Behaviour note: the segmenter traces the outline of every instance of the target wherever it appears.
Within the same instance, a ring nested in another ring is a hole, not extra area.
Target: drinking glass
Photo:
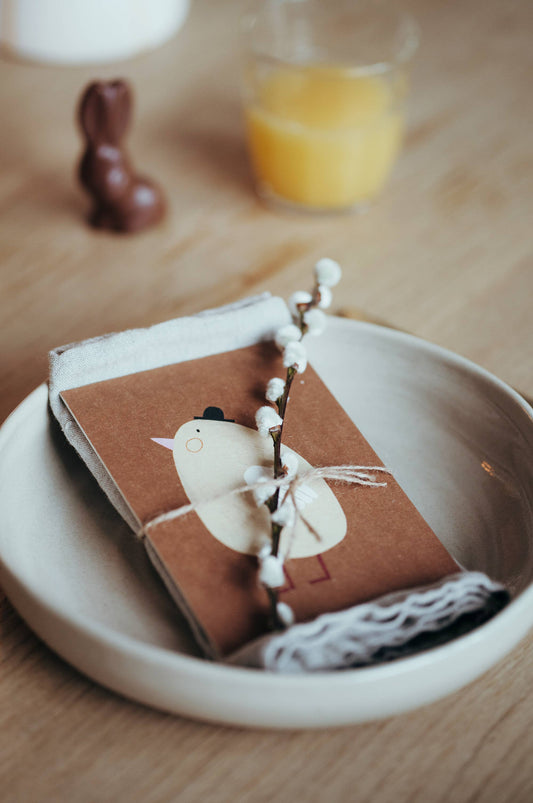
[[[266,199],[294,207],[318,211],[361,210],[377,197],[387,179],[400,149],[404,130],[409,65],[418,44],[418,27],[411,17],[386,0],[262,0],[257,9],[244,18],[245,52],[243,90],[247,143],[258,193]]]

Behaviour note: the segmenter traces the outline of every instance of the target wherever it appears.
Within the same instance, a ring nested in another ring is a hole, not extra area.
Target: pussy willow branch
[[[277,399],[276,403],[282,423],[278,431],[271,433],[274,449],[274,478],[277,479],[284,475],[281,453],[283,431],[287,406],[291,387],[295,376],[297,372],[295,367],[289,366],[287,370],[283,394]],[[306,312],[319,304],[320,298],[319,284],[315,281],[311,301],[298,309],[298,320],[297,325],[301,332],[303,339],[309,329],[304,319]],[[277,611],[277,607],[279,600],[279,590],[272,588],[267,588],[270,602],[272,626],[275,630],[283,627]],[[271,554],[276,557],[279,555],[280,540],[283,526],[272,521],[272,545]],[[280,491],[279,487],[266,503],[271,514],[277,510],[279,505]]]
[[[297,371],[293,366],[288,366],[283,393],[276,403],[282,422],[278,431],[271,433],[274,447],[274,478],[277,479],[284,475],[281,453],[282,440],[285,417],[291,387]],[[278,589],[268,588],[270,602],[272,625],[274,629],[282,629],[283,625],[276,610],[279,600],[279,593]],[[272,546],[271,555],[278,557],[282,528],[280,524],[272,522]],[[279,505],[280,490],[279,487],[266,503],[271,514],[277,510]],[[299,326],[303,337],[307,329],[301,312],[299,318]]]
[[[293,367],[289,367],[287,371],[285,385],[283,394],[277,401],[278,413],[282,419],[282,423],[278,432],[272,433],[272,437],[274,446],[274,477],[277,479],[284,475],[281,457],[281,448],[285,414],[289,396],[290,390],[296,371]],[[282,528],[280,525],[272,522],[272,555],[277,556],[279,552],[279,544]],[[274,494],[267,502],[267,504],[271,513],[277,510],[279,503],[280,488],[278,488]]]

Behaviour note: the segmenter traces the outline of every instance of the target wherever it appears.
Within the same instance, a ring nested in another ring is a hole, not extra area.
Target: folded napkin
[[[62,346],[49,353],[49,404],[67,439],[80,455],[116,509],[134,530],[138,529],[139,523],[93,448],[60,396],[63,391],[97,382],[216,354],[248,346],[263,340],[272,340],[277,329],[291,321],[290,313],[282,299],[264,293],[220,308],[204,311],[194,316],[175,319],[143,329],[128,330]]]

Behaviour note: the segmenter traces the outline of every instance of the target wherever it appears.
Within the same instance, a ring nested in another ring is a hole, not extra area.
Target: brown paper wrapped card
[[[225,656],[266,630],[268,609],[266,593],[257,583],[257,548],[269,529],[266,509],[257,509],[250,493],[230,496],[229,491],[244,484],[244,473],[251,464],[267,465],[267,444],[255,430],[254,413],[264,403],[264,389],[271,376],[283,376],[280,354],[270,343],[262,343],[65,390],[60,395],[115,483],[138,523],[139,529],[157,515],[193,502],[200,505],[188,515],[153,528],[145,540],[148,554],[175,599],[186,614],[202,648],[209,657]],[[330,489],[311,488],[311,500],[320,510],[319,540],[310,534],[301,556],[289,556],[281,599],[291,605],[299,622],[398,590],[429,584],[460,570],[392,476],[387,476],[387,487],[375,488],[330,483]],[[284,442],[312,467],[347,464],[382,465],[373,450],[311,366],[294,383],[286,419]]]

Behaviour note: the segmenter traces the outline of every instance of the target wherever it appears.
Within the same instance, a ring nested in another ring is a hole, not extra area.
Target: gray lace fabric
[[[324,614],[309,623],[297,624],[282,632],[265,636],[247,645],[229,658],[229,663],[284,673],[303,673],[374,665],[419,652],[452,639],[471,630],[489,619],[505,606],[509,600],[509,594],[505,588],[482,573],[465,571],[448,577],[437,583],[424,587],[392,593],[367,603],[334,613]]]

